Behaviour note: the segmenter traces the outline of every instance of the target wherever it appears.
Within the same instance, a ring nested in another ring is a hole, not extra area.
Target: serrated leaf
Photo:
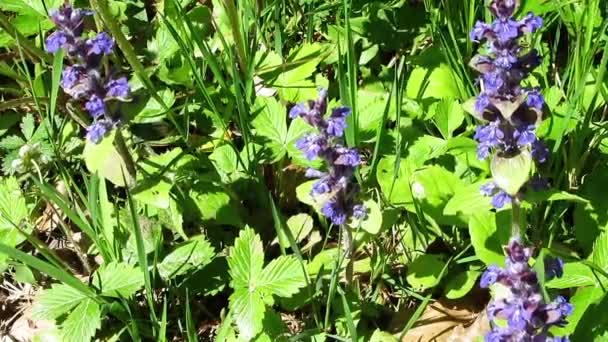
[[[7,150],[14,150],[19,148],[25,144],[26,142],[21,137],[13,135],[14,136],[10,136],[6,137],[0,141],[0,148]]]
[[[408,159],[400,159],[397,171],[396,166],[397,161],[395,157],[392,156],[381,159],[378,164],[376,176],[382,192],[389,202],[394,205],[407,207],[405,208],[414,210],[412,194],[409,181],[413,171],[413,167],[412,162]]]
[[[22,121],[20,125],[21,130],[26,140],[30,140],[32,137],[34,133],[35,127],[35,120],[32,114],[30,113],[29,113],[24,116]]]
[[[167,280],[205,266],[211,262],[215,254],[215,251],[208,241],[203,236],[194,237],[177,247],[169,254],[168,254],[158,266],[159,273],[163,278]]]
[[[256,282],[260,278],[263,267],[264,260],[263,247],[259,236],[250,228],[246,228],[240,231],[239,237],[235,241],[234,246],[230,248],[228,259],[229,271],[232,279],[231,287],[235,289],[242,288],[248,288]]]
[[[419,257],[410,264],[408,266],[406,279],[410,285],[418,291],[422,291],[435,286],[439,284],[440,279],[443,269],[446,264],[442,257],[438,255],[427,254]]]
[[[91,299],[86,299],[79,304],[63,323],[62,326],[61,333],[63,337],[63,341],[70,342],[74,342],[91,341],[94,336],[96,331],[101,327],[101,312],[99,304]]]
[[[306,285],[303,269],[296,258],[292,256],[280,256],[269,263],[262,271],[258,286],[267,290],[273,294],[282,297],[289,297],[298,292],[298,290]]]
[[[55,284],[49,289],[45,289],[36,296],[32,309],[32,316],[34,319],[45,320],[51,320],[65,314],[88,297],[83,293],[67,285],[61,284]]]
[[[591,261],[598,266],[604,270],[608,270],[608,231],[603,231],[596,239],[594,245],[591,257]]]
[[[137,291],[143,287],[144,283],[144,279],[143,275],[139,269],[125,263],[119,262],[110,262],[110,263],[102,265],[95,273],[92,278],[93,285],[100,290],[102,295],[111,297],[122,298],[129,298]]]
[[[133,198],[143,203],[162,209],[169,209],[171,198],[170,191],[173,186],[176,175],[176,171],[186,158],[182,158],[182,148],[176,148],[162,154],[153,156],[147,159],[138,162],[138,166],[142,168],[145,172],[139,172],[137,176],[137,185],[133,190]]]
[[[464,183],[455,175],[451,172],[439,166],[430,166],[413,173],[411,177],[411,189],[413,197],[416,199],[424,213],[429,215],[438,222],[444,224],[456,224],[461,223],[457,218],[444,216],[443,214],[445,206],[455,193],[464,187]]]
[[[240,337],[246,341],[250,340],[262,331],[264,317],[266,309],[266,304],[256,291],[250,291],[246,288],[241,288],[236,290],[229,298],[229,306],[240,333],[239,337]]]
[[[406,96],[412,99],[433,99],[456,98],[460,97],[459,88],[459,83],[457,77],[448,64],[446,64],[441,51],[437,48],[429,48],[424,52],[414,61],[412,70],[406,86]]]
[[[457,100],[445,99],[433,105],[430,110],[434,112],[433,118],[437,127],[444,138],[447,139],[451,138],[454,131],[461,126],[464,120],[464,110]]]
[[[0,3],[0,9],[8,11],[15,12],[22,15],[35,15],[40,21],[40,18],[47,18],[47,13],[46,8],[50,9],[57,8],[63,3],[63,0],[47,0],[43,3],[42,1],[36,0],[3,0]]]
[[[559,278],[554,278],[546,282],[545,286],[549,288],[564,289],[588,286],[596,284],[600,275],[594,275],[590,267],[578,262],[572,262],[568,263],[565,263],[563,269],[563,276]]]
[[[240,214],[237,209],[239,204],[232,200],[226,189],[219,185],[209,182],[200,182],[190,190],[190,199],[196,207],[198,214],[203,221],[211,221],[217,224],[224,224],[239,227],[243,225]]]
[[[273,98],[258,97],[254,106],[254,118],[252,124],[256,131],[256,136],[261,140],[260,143],[269,149],[271,153],[271,162],[273,163],[283,158],[287,151],[287,125],[286,121],[287,115],[285,107],[280,104]]]
[[[26,239],[13,225],[17,225],[27,232],[31,232],[31,225],[24,223],[28,220],[29,212],[25,198],[20,188],[16,178],[10,177],[11,178],[0,179],[0,242],[11,247],[15,247]],[[0,254],[0,266],[2,266],[7,258],[5,254]]]
[[[227,174],[232,173],[237,171],[238,167],[238,156],[233,147],[227,144],[226,144],[215,147],[214,151],[210,154],[209,158],[213,163],[219,172]]]
[[[467,270],[459,273],[448,281],[445,287],[445,296],[449,299],[457,299],[465,296],[472,289],[481,273],[481,272],[473,270]]]
[[[167,113],[166,109],[153,97],[148,97],[146,102],[142,109],[137,103],[131,103],[125,106],[126,111],[131,115],[134,116],[133,122],[140,123],[148,123],[157,122],[166,117]],[[176,100],[174,91],[168,89],[164,89],[158,94],[168,108],[172,107]]]

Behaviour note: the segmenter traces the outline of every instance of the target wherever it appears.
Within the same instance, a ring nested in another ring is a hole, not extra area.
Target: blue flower
[[[512,201],[512,197],[502,190],[495,194],[492,199],[491,202],[494,207],[498,209],[502,208],[506,205],[511,203]]]
[[[106,97],[125,99],[130,95],[130,87],[128,83],[127,78],[122,77],[117,79],[113,79],[108,82],[106,86]]]
[[[345,148],[343,147],[339,147],[335,150],[338,156],[335,160],[333,164],[355,167],[359,166],[361,163],[361,159],[359,154],[356,149]]]
[[[105,114],[106,112],[106,107],[103,99],[97,95],[93,95],[85,104],[85,107],[92,117],[96,119]]]
[[[62,31],[57,31],[47,37],[45,46],[45,50],[50,53],[55,53],[60,49],[66,46],[66,45],[68,41],[68,36]]]
[[[479,113],[483,113],[490,104],[490,99],[487,95],[482,93],[482,94],[477,97],[475,103],[475,111]]]
[[[490,265],[484,273],[482,274],[480,282],[480,286],[483,288],[487,288],[491,285],[497,282],[499,278],[502,274],[503,270],[499,267],[495,265]]]
[[[96,144],[100,142],[111,129],[113,125],[110,121],[103,119],[95,122],[87,128],[86,138],[90,141]]]
[[[100,32],[93,38],[86,41],[86,45],[88,49],[88,54],[103,55],[108,55],[112,53],[114,45],[114,41],[108,34],[104,32]]]
[[[542,110],[544,105],[544,98],[541,93],[537,90],[532,90],[527,93],[527,98],[526,102],[529,107],[535,108],[539,110]]]
[[[357,218],[355,219],[363,220],[367,217],[368,213],[368,209],[363,205],[362,204],[358,204],[353,206],[353,217]]]
[[[532,147],[531,154],[534,159],[540,163],[544,163],[547,159],[549,155],[549,150],[543,141],[537,139],[537,140],[532,143]]]
[[[537,127],[534,125],[524,125],[526,124],[518,126],[514,133],[514,136],[517,140],[517,144],[520,146],[525,146],[530,145],[536,141],[535,128]]]
[[[560,278],[563,276],[563,269],[564,263],[562,259],[558,257],[554,258],[548,256],[544,258],[545,274],[547,278],[547,279]]]
[[[543,25],[543,20],[540,16],[536,16],[531,12],[529,12],[526,16],[521,22],[521,25],[526,33],[532,33],[536,31],[542,27]]]
[[[295,105],[290,109],[289,113],[289,117],[292,119],[305,115],[309,112],[305,105],[306,104],[300,103]]]
[[[492,24],[495,35],[500,43],[504,44],[510,41],[519,37],[519,29],[520,25],[517,21],[510,19],[498,19]]]
[[[333,200],[329,200],[323,205],[322,210],[323,215],[327,217],[331,220],[334,225],[341,225],[345,223],[347,216],[345,210],[339,205],[337,201]]]
[[[477,21],[475,25],[470,34],[470,38],[472,41],[479,42],[488,37],[486,36],[492,32],[492,28],[487,24],[483,22],[479,21]]]
[[[485,196],[493,196],[499,189],[495,183],[494,182],[490,182],[490,183],[485,184],[480,187],[480,193]]]
[[[297,140],[295,146],[304,153],[305,157],[309,160],[313,160],[317,158],[321,152],[325,150],[327,142],[324,137],[317,135],[313,134],[309,134]]]

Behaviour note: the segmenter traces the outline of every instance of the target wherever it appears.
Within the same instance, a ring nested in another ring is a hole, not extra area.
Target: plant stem
[[[518,199],[515,197],[512,201],[512,227],[511,236],[514,237],[522,236],[520,221],[521,223],[521,205]]]
[[[352,232],[350,228],[345,225],[341,226],[343,238],[342,242],[343,246],[344,257],[346,261],[346,282],[347,288],[350,288],[352,285],[354,271],[353,262],[354,246]]]
[[[116,129],[115,138],[114,142],[117,150],[124,162],[132,182],[136,179],[136,170],[134,162],[132,157],[127,147],[121,132],[120,128]]]

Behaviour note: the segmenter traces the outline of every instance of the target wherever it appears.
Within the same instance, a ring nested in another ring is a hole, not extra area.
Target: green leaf
[[[373,84],[358,90],[357,105],[359,113],[366,113],[363,115],[358,115],[358,128],[361,141],[372,142],[378,139],[376,135],[378,127],[382,122],[387,101],[389,97],[386,90],[380,85]]]
[[[493,178],[498,187],[505,191],[508,195],[515,196],[521,188],[530,178],[531,172],[532,172],[533,162],[530,152],[524,150],[517,155],[512,157],[502,157],[495,155],[492,160],[491,169]]]
[[[376,329],[373,333],[369,341],[370,342],[398,342],[399,340],[388,332],[382,331],[380,329]]]
[[[503,246],[507,244],[510,234],[510,211],[502,211],[496,214],[492,212],[481,213],[471,216],[469,223],[469,233],[471,237],[471,242],[478,258],[487,265],[495,264],[501,266],[505,263],[503,250]]]
[[[42,290],[36,297],[32,309],[32,316],[34,319],[45,320],[51,320],[65,314],[88,297],[86,295],[70,286],[62,284],[55,284],[49,289]]]
[[[481,212],[489,212],[492,208],[491,201],[491,197],[482,195],[480,192],[480,187],[492,180],[483,180],[478,182],[465,186],[455,191],[454,195],[446,204],[443,211],[443,215],[464,215],[468,217]]]
[[[421,209],[439,223],[450,224],[456,224],[461,222],[452,217],[443,216],[444,208],[448,202],[454,195],[458,191],[464,187],[463,183],[457,176],[440,166],[430,166],[413,173],[411,177],[411,189],[413,197],[420,203]]]
[[[594,243],[599,235],[608,224],[608,198],[604,192],[605,184],[608,184],[608,167],[598,167],[591,173],[582,179],[584,182],[581,188],[580,193],[583,197],[589,200],[589,203],[576,203],[574,214],[574,220],[576,239],[577,244],[582,247],[586,254],[591,253]]]
[[[474,270],[468,270],[463,272],[460,272],[455,276],[449,279],[445,287],[445,296],[449,299],[457,299],[465,296],[472,289],[481,273],[481,272]]]
[[[199,182],[196,186],[191,189],[189,200],[193,201],[197,211],[203,221],[212,221],[217,224],[224,224],[239,227],[243,225],[240,214],[237,209],[238,205],[231,198],[231,197],[223,187],[210,182]]]
[[[33,115],[29,113],[24,116],[20,126],[22,132],[25,137],[25,139],[29,141],[32,137],[34,133],[35,129],[35,121]]]
[[[390,204],[400,206],[404,206],[409,209],[413,209],[413,200],[409,180],[413,172],[413,167],[409,159],[401,159],[396,171],[396,158],[392,156],[383,158],[378,162],[376,177],[383,194]]]
[[[235,289],[244,288],[248,289],[256,284],[261,275],[264,262],[264,257],[262,244],[259,236],[250,228],[246,228],[240,231],[239,237],[235,241],[234,246],[230,248],[228,258],[229,272],[232,278],[231,287]]]
[[[595,287],[585,287],[579,288],[569,301],[573,306],[573,311],[571,315],[567,317],[567,324],[563,327],[557,327],[552,329],[553,333],[558,336],[565,335],[572,335],[581,319],[589,307],[600,300],[605,297],[605,290],[598,286]]]
[[[16,178],[10,177],[11,178],[0,179],[0,242],[11,247],[14,247],[23,242],[26,238],[12,225],[16,225],[29,233],[32,228],[28,223],[29,211],[27,207],[25,198],[20,188]],[[7,255],[0,253],[0,267],[7,258]]]
[[[239,336],[246,341],[250,340],[262,331],[264,317],[266,309],[266,304],[260,295],[255,291],[251,291],[247,288],[239,288],[229,297],[229,306],[237,326],[240,334]]]
[[[94,336],[96,331],[101,327],[101,312],[99,304],[91,299],[86,299],[79,304],[63,323],[61,331],[63,337],[63,341],[72,342],[91,341]]]
[[[461,126],[464,120],[464,111],[460,103],[456,100],[445,99],[432,105],[430,111],[434,112],[433,118],[437,127],[444,138],[447,139],[452,137],[454,131]]]
[[[125,180],[129,183],[133,181],[127,169],[125,162],[113,144],[115,136],[115,132],[113,132],[104,138],[97,144],[90,142],[87,138],[83,154],[87,168],[92,173],[97,172],[100,176],[118,186],[125,186]]]
[[[598,279],[602,275],[594,275],[590,267],[579,262],[564,263],[563,276],[560,278],[554,278],[546,282],[546,288],[565,289],[595,285],[598,281]]]
[[[418,291],[423,291],[438,285],[444,268],[446,264],[440,255],[427,254],[419,257],[410,264],[408,266],[406,279],[411,286]]]
[[[141,289],[144,284],[144,279],[141,271],[128,264],[114,261],[103,265],[93,274],[92,281],[93,285],[100,290],[102,295],[111,297],[122,298],[129,298],[133,296],[135,292]]]
[[[154,38],[148,42],[147,46],[147,50],[156,56],[158,63],[162,62],[170,58],[177,53],[180,49],[178,42],[174,39],[171,33],[162,20],[159,25]]]
[[[287,221],[287,226],[296,242],[298,243],[302,241],[312,232],[313,226],[313,218],[309,215],[305,213],[301,213],[290,217]],[[280,245],[285,246],[289,246],[290,244],[288,239],[284,231],[280,230],[277,238],[275,241],[279,240]]]
[[[318,181],[316,180],[311,180],[303,183],[296,187],[296,196],[299,201],[305,204],[315,207],[317,207],[317,203],[311,195],[312,186]]]
[[[157,265],[159,274],[166,280],[185,274],[194,270],[205,266],[211,262],[215,254],[215,251],[208,241],[203,236],[194,237],[177,247],[169,254],[165,257],[161,263]]]
[[[209,155],[209,159],[212,161],[216,168],[220,173],[229,174],[237,171],[238,167],[238,156],[233,147],[227,144],[226,144],[215,147],[214,151]]]
[[[25,140],[18,136],[12,135],[14,136],[8,136],[1,140],[0,143],[0,148],[7,150],[14,150],[19,148],[25,144],[26,144]]]
[[[543,191],[532,191],[528,192],[524,198],[527,201],[531,203],[537,203],[557,201],[565,201],[585,204],[589,202],[589,201],[581,197],[574,194],[569,193],[565,191],[560,191],[556,189],[551,189]]]
[[[363,205],[367,208],[368,212],[366,219],[360,222],[360,226],[363,230],[372,235],[375,235],[379,233],[382,227],[382,221],[383,219],[382,212],[377,202],[371,199],[364,202]],[[356,224],[353,224],[353,227],[356,227]]]
[[[166,117],[167,112],[161,104],[153,97],[147,97],[147,101],[141,109],[137,110],[137,103],[128,104],[125,109],[130,115],[134,116],[133,122],[138,123],[150,123],[159,121]],[[175,104],[175,95],[173,91],[169,89],[165,89],[159,92],[159,96],[169,109]]]
[[[133,190],[133,198],[140,202],[162,209],[168,209],[171,201],[170,191],[174,184],[176,176],[176,172],[180,165],[184,164],[186,158],[181,159],[182,153],[181,148],[176,148],[169,151],[138,162],[138,166],[140,166],[144,172],[139,172],[137,176],[137,185]]]
[[[305,278],[302,267],[297,259],[293,256],[285,256],[283,255],[271,261],[262,271],[258,286],[279,297],[290,297],[306,285]]]
[[[460,96],[459,89],[459,80],[453,71],[443,58],[441,51],[437,48],[429,48],[417,57],[413,64],[413,69],[407,82],[406,89],[406,96],[412,99],[425,100],[432,99],[458,98]]]
[[[604,270],[608,270],[608,231],[603,231],[596,239],[591,256],[591,260],[594,264],[598,266]]]
[[[287,137],[286,108],[273,98],[258,97],[254,106],[254,117],[252,124],[256,131],[256,136],[261,140],[260,143],[270,150],[271,156],[271,163],[277,162],[284,157],[287,151]]]
[[[63,0],[45,0],[44,3],[40,0],[3,0],[0,4],[0,9],[7,11],[15,12],[21,15],[33,15],[37,16],[40,21],[40,17],[47,18],[47,13],[45,8],[45,4],[48,9],[58,8],[63,2]]]

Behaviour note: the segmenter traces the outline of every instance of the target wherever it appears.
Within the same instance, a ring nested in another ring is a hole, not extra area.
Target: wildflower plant
[[[544,98],[538,89],[523,87],[522,83],[534,68],[540,65],[541,59],[536,49],[526,50],[521,42],[525,35],[535,32],[542,27],[543,19],[529,12],[522,20],[515,20],[513,16],[519,4],[519,0],[496,0],[491,2],[490,9],[496,18],[493,23],[489,24],[478,21],[469,35],[473,42],[487,42],[487,53],[475,56],[470,63],[472,67],[481,73],[479,80],[482,90],[475,100],[474,114],[485,123],[477,127],[474,138],[478,141],[477,156],[482,160],[492,156],[492,169],[494,176],[494,183],[483,186],[481,190],[482,194],[493,197],[492,203],[497,209],[512,202],[513,197],[517,196],[522,186],[527,182],[533,166],[532,159],[539,163],[544,163],[548,156],[548,150],[544,143],[536,136],[535,129],[543,118]]]
[[[520,39],[525,35],[534,32],[542,27],[543,19],[529,12],[520,20],[514,20],[514,14],[519,5],[519,0],[491,0],[489,7],[496,19],[490,24],[477,21],[469,37],[476,42],[486,41],[488,53],[475,56],[470,65],[482,74],[479,79],[482,89],[475,101],[474,111],[477,117],[486,122],[476,128],[475,138],[478,142],[477,155],[482,160],[492,156],[491,166],[493,182],[483,185],[480,190],[483,195],[492,196],[492,206],[499,208],[511,203],[513,217],[511,239],[505,250],[507,255],[505,269],[491,264],[482,276],[480,286],[486,288],[494,285],[494,300],[488,305],[487,312],[492,324],[492,330],[484,337],[488,342],[511,341],[568,341],[567,337],[552,337],[549,332],[550,326],[563,326],[574,308],[565,298],[560,297],[548,304],[543,296],[537,275],[530,265],[532,249],[524,246],[520,224],[520,193],[523,186],[531,181],[530,176],[534,169],[534,162],[544,163],[548,156],[548,149],[534,131],[543,118],[544,98],[537,89],[523,87],[522,83],[533,69],[540,64],[540,56],[536,50],[525,51]],[[547,261],[548,269],[546,274],[550,276],[561,276],[563,263],[560,259]]]
[[[116,113],[114,105],[116,101],[128,101],[130,94],[130,87],[126,77],[121,77],[113,72],[106,73],[107,68],[103,67],[104,56],[110,56],[114,51],[114,40],[107,32],[100,32],[90,36],[84,35],[85,18],[94,14],[90,10],[74,8],[65,3],[61,8],[51,11],[50,17],[58,29],[46,38],[46,51],[53,54],[63,49],[70,64],[64,68],[62,73],[61,86],[65,93],[70,96],[72,100],[80,105],[88,112],[92,119],[92,123],[87,129],[86,138],[94,143],[100,142],[104,136],[120,123],[120,115]]]

